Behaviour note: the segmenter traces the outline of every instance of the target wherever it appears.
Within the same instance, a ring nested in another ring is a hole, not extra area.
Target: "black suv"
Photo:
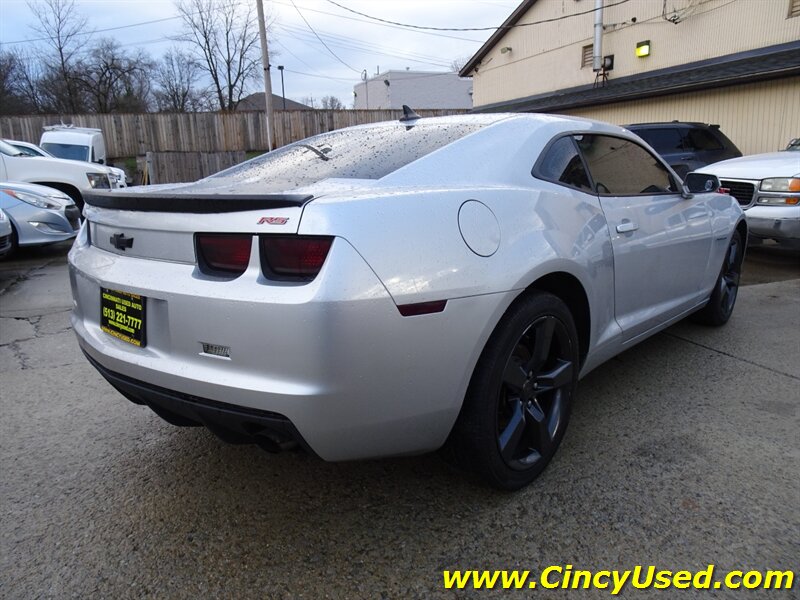
[[[658,152],[670,165],[682,179],[689,172],[719,161],[742,156],[738,148],[719,130],[719,125],[688,122],[673,121],[661,123],[643,123],[627,125],[625,127],[642,138]]]

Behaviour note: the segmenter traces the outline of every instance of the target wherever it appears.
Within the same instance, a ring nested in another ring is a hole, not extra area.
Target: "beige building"
[[[791,137],[800,137],[800,0],[581,0],[525,0],[467,63],[459,74],[473,77],[473,105],[476,112],[520,111],[561,113],[593,118],[620,124],[673,120],[717,123],[745,154],[774,151],[785,147]],[[595,44],[596,16],[602,14],[600,44]]]

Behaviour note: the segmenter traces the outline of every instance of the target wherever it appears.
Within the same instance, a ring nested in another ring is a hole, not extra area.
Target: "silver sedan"
[[[53,188],[39,185],[14,182],[0,182],[0,209],[4,210],[9,217],[12,228],[12,250],[18,246],[34,246],[45,245],[68,240],[75,237],[80,227],[80,213],[74,202],[68,195]]]
[[[532,481],[547,465],[564,435],[579,378],[617,354],[687,315],[714,326],[727,322],[734,307],[747,234],[742,210],[712,176],[688,176],[688,188],[646,143],[622,128],[589,120],[546,115],[478,115],[424,119],[410,111],[399,121],[353,127],[297,142],[195,183],[87,197],[86,222],[68,258],[75,306],[71,321],[86,357],[112,385],[133,402],[146,405],[175,425],[205,425],[227,442],[251,441],[273,451],[298,445],[329,461],[423,453],[439,448],[495,486],[514,490]]]

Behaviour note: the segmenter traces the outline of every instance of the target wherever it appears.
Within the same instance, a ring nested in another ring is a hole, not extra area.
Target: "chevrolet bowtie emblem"
[[[124,234],[118,233],[110,237],[110,243],[116,248],[120,250],[124,251],[128,248],[132,248],[133,244],[134,238],[126,238]]]

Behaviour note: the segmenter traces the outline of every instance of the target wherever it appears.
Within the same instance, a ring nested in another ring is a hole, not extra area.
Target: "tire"
[[[735,230],[734,232],[724,258],[720,273],[712,291],[709,301],[704,308],[692,315],[692,320],[699,323],[710,326],[721,326],[728,322],[731,316],[737,297],[744,251],[740,233]]]
[[[548,293],[533,292],[514,303],[501,320],[484,349],[472,377],[461,412],[448,441],[446,451],[462,466],[476,472],[489,484],[500,489],[515,490],[528,485],[543,471],[558,448],[568,423],[572,398],[575,392],[579,369],[578,339],[573,319],[566,305],[557,297]]]
[[[13,257],[17,255],[19,251],[19,241],[18,234],[16,228],[12,222],[11,227],[11,244],[9,249],[3,257],[7,259]]]

